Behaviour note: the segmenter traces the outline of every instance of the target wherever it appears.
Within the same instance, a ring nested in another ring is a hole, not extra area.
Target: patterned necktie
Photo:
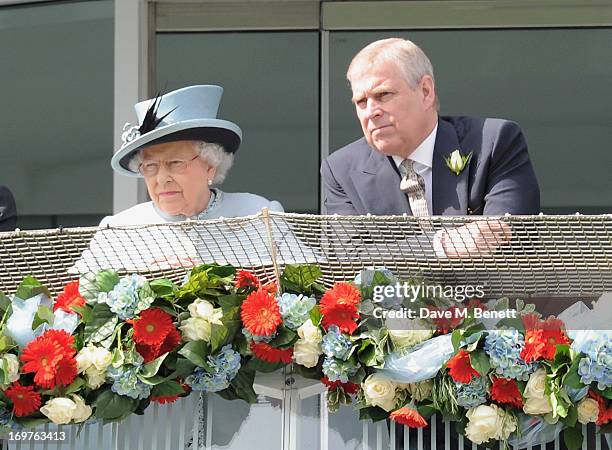
[[[423,178],[414,170],[413,161],[409,159],[405,159],[399,166],[399,170],[403,177],[400,184],[400,188],[408,197],[413,216],[420,217],[429,216],[429,214],[425,192],[425,184]]]

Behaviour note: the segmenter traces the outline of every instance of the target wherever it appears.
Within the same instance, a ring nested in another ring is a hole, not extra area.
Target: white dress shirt
[[[422,177],[425,184],[425,193],[429,214],[433,215],[432,190],[432,176],[433,156],[436,137],[437,133],[438,123],[437,123],[432,131],[413,152],[408,158],[414,162],[413,166],[416,172]],[[406,159],[400,156],[394,155],[392,157],[398,169],[401,163]]]

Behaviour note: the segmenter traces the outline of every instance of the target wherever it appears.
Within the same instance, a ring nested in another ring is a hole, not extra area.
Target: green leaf
[[[166,279],[157,279],[150,282],[149,284],[154,293],[156,297],[163,297],[161,298],[173,297],[174,292],[177,286],[171,281]]]
[[[284,348],[288,347],[294,343],[297,338],[297,333],[288,328],[281,324],[277,329],[277,335],[269,344],[276,348]]]
[[[470,353],[470,361],[474,369],[482,376],[486,376],[490,369],[490,363],[489,359],[484,351],[478,350]]]
[[[217,300],[219,305],[222,309],[224,313],[229,310],[233,308],[240,307],[246,296],[244,296],[233,294],[231,295],[223,295],[219,296]]]
[[[178,353],[186,358],[194,364],[201,367],[207,367],[206,358],[210,353],[210,346],[206,342],[202,340],[192,341],[187,343],[183,347]]]
[[[144,365],[140,373],[141,376],[145,378],[150,378],[157,374],[163,362],[169,353],[166,353]]]
[[[117,273],[112,270],[104,270],[99,272],[95,276],[95,285],[99,292],[108,292],[112,291],[114,287],[118,284],[120,279]]]
[[[95,410],[94,414],[98,419],[107,420],[117,419],[134,411],[138,405],[138,401],[125,396],[123,396],[116,394],[109,389],[104,389],[93,403]]]
[[[567,416],[565,419],[565,425],[568,427],[573,427],[576,425],[578,416],[578,411],[577,406],[573,405],[569,408],[569,410]]]
[[[255,373],[245,369],[241,368],[238,372],[235,378],[231,381],[231,385],[235,392],[238,397],[242,399],[251,404],[257,402],[257,395],[253,388]]]
[[[187,359],[181,358],[177,358],[173,373],[172,374],[172,378],[179,378],[183,379],[195,371],[196,365]]]
[[[10,306],[11,308],[11,302],[10,298],[5,295],[1,290],[0,293],[0,310],[3,314]]]
[[[13,340],[9,337],[3,334],[0,338],[0,353],[5,353],[9,350],[14,347],[16,347],[16,345]]]
[[[168,380],[153,387],[151,393],[152,396],[159,396],[157,397],[166,396],[172,396],[181,395],[185,393],[185,392],[181,384],[173,380]]]
[[[378,407],[368,407],[359,409],[359,419],[364,420],[371,419],[374,423],[385,419],[388,417],[388,413],[382,409]]]
[[[602,395],[602,396],[609,400],[612,399],[612,386],[604,390],[595,389]]]
[[[155,375],[147,378],[142,376],[143,375],[139,374],[137,376],[139,380],[146,384],[151,386],[155,386],[160,384],[172,378],[172,379],[176,377],[173,376],[165,377],[159,375]]]
[[[210,351],[214,352],[222,346],[226,340],[228,336],[228,331],[227,327],[222,324],[217,324],[213,323],[211,326]]]
[[[565,365],[569,365],[572,363],[570,349],[569,345],[561,344],[556,346],[555,354],[552,365],[552,368],[556,370],[560,368]]]
[[[323,317],[322,313],[321,313],[318,305],[315,305],[310,311],[309,315],[312,323],[315,326],[319,326],[321,322],[322,317]]]
[[[101,341],[113,334],[115,327],[118,322],[118,318],[110,309],[106,304],[99,303],[94,305],[91,316],[91,320],[85,324],[84,333],[84,341],[96,343]]]
[[[93,317],[93,311],[91,307],[85,304],[86,305],[78,306],[72,306],[72,309],[79,314],[81,318],[81,322],[85,324],[91,321]]]
[[[497,322],[496,328],[512,328],[517,330],[522,333],[526,331],[522,320],[519,316],[514,318],[506,318],[501,320]]]
[[[456,329],[452,331],[451,337],[451,341],[455,352],[459,350],[461,342],[463,338],[463,330],[459,329]]]
[[[578,450],[582,447],[583,437],[581,427],[577,426],[572,428],[566,428],[563,432],[563,436],[564,442],[568,450]]]
[[[35,296],[42,293],[49,298],[52,298],[50,291],[42,284],[32,276],[26,276],[16,290],[15,295],[17,297],[24,300]]]
[[[281,276],[281,285],[289,284],[293,287],[296,286],[299,288],[299,292],[310,292],[310,289],[317,279],[322,276],[321,270],[317,265],[311,264],[298,264],[300,265],[287,264]]]
[[[435,413],[438,411],[431,404],[427,404],[425,405],[421,405],[417,406],[417,410],[421,416],[427,420]]]
[[[55,319],[53,312],[48,306],[40,305],[37,310],[32,323],[32,330],[35,330],[39,326],[44,323],[52,325]]]
[[[65,388],[65,390],[64,394],[67,395],[78,392],[85,383],[85,381],[82,377],[77,377],[70,385]]]
[[[275,371],[279,369],[285,365],[285,364],[281,362],[275,363],[270,363],[259,359],[253,356],[244,366],[245,370],[256,372],[270,373]]]

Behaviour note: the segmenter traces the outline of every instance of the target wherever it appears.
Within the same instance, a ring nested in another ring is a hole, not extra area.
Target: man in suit
[[[439,215],[469,215],[538,214],[540,206],[539,188],[522,132],[516,123],[500,119],[465,117],[446,117],[438,115],[439,103],[436,95],[433,68],[426,54],[411,41],[393,38],[370,43],[355,56],[347,72],[353,95],[353,100],[364,137],[334,152],[322,163],[321,172],[327,213],[346,215],[372,214],[377,215],[407,214],[416,216]],[[489,250],[509,238],[509,227],[502,221],[480,221],[444,233],[440,238],[447,256],[462,256]],[[471,155],[465,166],[452,171],[445,160],[456,150],[461,157]]]
[[[15,230],[17,218],[16,206],[14,198],[10,190],[4,186],[0,186],[0,231],[10,231]]]

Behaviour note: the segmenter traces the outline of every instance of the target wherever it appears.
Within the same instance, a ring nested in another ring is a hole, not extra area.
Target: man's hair
[[[371,43],[358,52],[352,60],[347,71],[347,78],[351,85],[354,77],[362,71],[364,67],[369,67],[381,64],[385,62],[393,62],[402,72],[407,82],[413,90],[417,87],[423,76],[429,75],[435,83],[433,67],[430,60],[420,47],[419,47],[410,40],[398,38],[390,38],[379,40]],[[436,97],[436,105],[439,106],[437,96]]]
[[[209,165],[216,168],[215,176],[213,180],[213,184],[217,185],[223,182],[229,170],[233,164],[234,159],[234,155],[225,151],[222,145],[215,143],[209,143],[202,141],[192,141],[195,150],[204,161]],[[128,166],[130,170],[137,172],[139,167],[143,160],[142,149],[135,153],[133,157],[129,160]]]

